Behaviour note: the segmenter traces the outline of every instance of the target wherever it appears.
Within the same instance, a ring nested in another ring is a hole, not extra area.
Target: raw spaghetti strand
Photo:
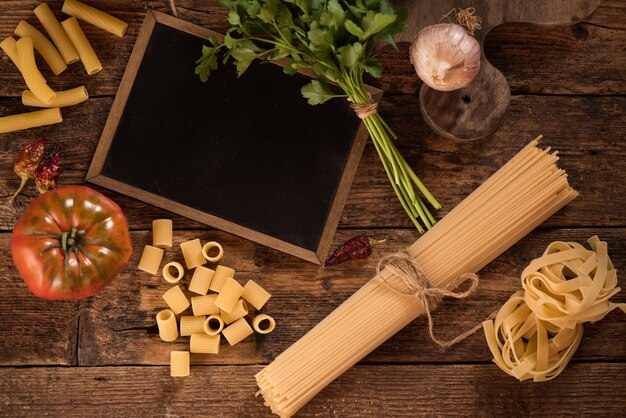
[[[532,379],[536,382],[550,380],[558,376],[565,368],[579,346],[583,333],[583,322],[597,322],[614,309],[620,309],[626,314],[626,303],[614,304],[608,300],[621,290],[617,286],[617,274],[608,255],[607,244],[594,236],[588,240],[591,251],[574,242],[552,242],[541,257],[533,260],[521,275],[523,290],[516,292],[501,308],[494,321],[485,321],[483,325],[486,338],[496,364],[505,372],[521,381]]]
[[[443,296],[434,289],[453,291],[468,272],[474,274],[559,209],[578,195],[568,184],[565,171],[556,168],[557,154],[537,148],[538,140],[534,140],[423,236],[406,250],[406,260],[418,265],[423,272],[417,273],[409,268],[407,274],[399,270],[397,260],[384,268],[372,279],[299,340],[256,375],[259,391],[272,411],[282,417],[290,417],[332,381],[417,317],[425,313],[424,305]],[[416,277],[427,278],[428,283],[415,286]]]

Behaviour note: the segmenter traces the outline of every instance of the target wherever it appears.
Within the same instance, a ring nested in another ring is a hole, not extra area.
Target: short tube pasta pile
[[[86,88],[82,86],[64,91],[55,91],[50,87],[36,65],[34,51],[39,53],[55,75],[59,75],[66,70],[68,65],[81,60],[88,75],[93,75],[102,70],[102,66],[91,45],[81,28],[77,19],[82,20],[121,37],[126,31],[128,25],[115,17],[75,0],[66,0],[62,11],[72,17],[60,23],[46,2],[35,8],[34,13],[49,36],[52,42],[39,30],[25,21],[20,21],[14,31],[19,40],[9,36],[0,43],[0,47],[7,55],[22,75],[28,89],[22,93],[22,103],[26,106],[45,108],[50,108],[50,111],[36,111],[2,117],[0,117],[0,134],[63,122],[60,108],[76,105],[85,101],[89,98]]]
[[[405,251],[412,260],[420,265],[432,287],[451,290],[458,285],[458,278],[467,273],[475,273],[554,213],[576,197],[578,193],[569,186],[566,173],[556,166],[557,154],[538,148],[538,140],[534,140]],[[395,275],[390,267],[386,267],[326,318],[256,375],[259,391],[272,411],[282,417],[292,416],[327,385],[401,329],[425,312],[424,307],[415,291],[419,286],[408,287],[411,283]]]
[[[494,357],[493,361],[505,372],[521,381],[532,379],[536,382],[554,379],[563,371],[578,348],[583,335],[583,323],[595,322],[603,318],[614,309],[620,309],[626,314],[626,305],[608,301],[621,290],[617,286],[617,273],[608,255],[607,243],[594,236],[588,240],[591,251],[574,242],[552,242],[542,256],[532,261],[522,273],[521,278],[523,289],[515,293],[502,307],[494,320],[484,321],[483,326],[489,347]]]
[[[173,342],[180,336],[190,336],[189,352],[171,351],[171,376],[189,376],[189,353],[218,354],[222,335],[232,347],[254,333],[267,334],[273,331],[276,324],[274,318],[268,315],[254,312],[263,308],[271,296],[263,287],[250,279],[243,287],[234,278],[236,270],[219,264],[214,270],[205,266],[209,262],[213,263],[222,259],[225,251],[220,244],[214,241],[207,242],[203,247],[199,239],[190,240],[180,244],[182,255],[187,269],[195,269],[187,289],[196,295],[189,299],[179,284],[186,274],[183,265],[177,261],[168,262],[161,268],[165,249],[172,247],[173,224],[171,220],[162,219],[153,221],[153,245],[145,245],[143,253],[138,265],[138,269],[154,275],[161,269],[166,282],[174,285],[162,295],[169,309],[164,309],[157,314],[156,319],[160,338],[167,342]],[[217,249],[217,255],[209,255],[207,250]],[[180,332],[175,317],[180,314]],[[193,315],[183,315],[191,307]]]

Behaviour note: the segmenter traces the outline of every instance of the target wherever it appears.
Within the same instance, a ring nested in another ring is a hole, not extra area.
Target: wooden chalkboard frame
[[[359,126],[328,216],[316,251],[310,250],[204,212],[106,176],[102,171],[110,148],[126,105],[127,101],[154,29],[157,23],[206,39],[211,35],[222,41],[223,35],[208,29],[157,11],[149,10],[146,15],[121,83],[86,177],[86,181],[96,184],[216,228],[223,230],[317,264],[322,264],[326,258],[353,180],[365,145],[369,136],[365,125],[361,122]],[[383,94],[382,90],[367,86],[370,96],[379,103]],[[302,74],[313,77],[312,71],[300,70]],[[275,62],[276,65],[284,66],[284,62]]]

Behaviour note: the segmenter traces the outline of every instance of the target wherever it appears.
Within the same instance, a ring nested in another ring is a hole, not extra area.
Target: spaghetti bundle
[[[420,268],[428,279],[429,286],[436,289],[451,290],[459,285],[459,279],[478,271],[550,216],[576,197],[578,193],[569,186],[565,171],[556,167],[557,155],[538,148],[538,138],[529,144],[422,237],[405,251]],[[367,283],[326,318],[256,375],[258,385],[267,405],[280,417],[290,417],[331,382],[398,331],[425,312],[423,295],[419,295],[420,284],[413,285],[395,274],[396,270],[388,266]]]

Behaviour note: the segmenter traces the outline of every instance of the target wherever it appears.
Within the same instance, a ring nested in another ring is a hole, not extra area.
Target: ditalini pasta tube
[[[208,335],[204,333],[197,334],[192,334],[190,340],[190,352],[195,353],[218,354],[220,346],[220,335]]]
[[[189,307],[190,303],[178,285],[176,285],[170,289],[162,296],[170,308],[175,314],[179,314],[184,311]]]
[[[44,59],[55,75],[58,75],[67,69],[67,64],[55,47],[41,32],[25,21],[20,21],[14,32],[18,36],[21,38],[27,37],[32,39],[34,47]]]
[[[243,290],[242,297],[244,299],[252,305],[255,309],[260,310],[265,304],[272,295],[255,282],[250,279],[245,285]]]
[[[62,122],[62,117],[60,108],[51,108],[53,109],[48,109],[2,117],[0,117],[0,134],[43,126],[54,124]]]
[[[203,266],[199,266],[195,268],[195,269],[191,280],[188,289],[192,292],[202,295],[207,295],[211,281],[214,274],[214,270],[207,268]]]
[[[102,65],[96,54],[80,26],[76,18],[72,17],[62,22],[62,26],[75,47],[88,75],[94,75],[102,70]]]
[[[223,329],[222,333],[227,340],[231,346],[237,344],[244,339],[253,334],[253,330],[252,329],[244,318],[241,318],[233,323],[227,327]]]
[[[62,91],[57,91],[55,98],[51,103],[47,104],[44,103],[40,100],[29,90],[25,90],[22,94],[22,102],[25,106],[42,107],[66,107],[75,105],[84,102],[89,98],[87,90],[84,86],[80,86],[73,89]]]
[[[173,224],[172,220],[168,219],[158,219],[152,221],[153,235],[153,246],[160,248],[172,248]]]
[[[203,328],[204,332],[208,335],[217,335],[223,330],[224,326],[224,322],[220,315],[213,314],[206,318]]]
[[[195,296],[191,298],[192,309],[195,316],[206,315],[219,314],[219,308],[215,305],[215,301],[217,297],[217,294],[209,294],[211,295],[199,296]]]
[[[145,245],[140,261],[138,265],[138,269],[139,269],[153,275],[157,274],[164,254],[164,250],[149,245]]]
[[[79,55],[63,28],[50,9],[47,3],[42,3],[33,10],[35,14],[46,31],[52,40],[54,44],[63,58],[66,64],[71,64],[79,60]]]
[[[232,278],[227,278],[225,282],[220,291],[215,303],[220,309],[220,310],[228,313],[232,312],[240,297],[243,292],[243,288],[237,281]]]
[[[119,37],[123,36],[128,28],[128,24],[117,18],[107,13],[101,11],[95,8],[75,0],[65,0],[62,8],[62,12],[69,15],[89,23],[115,35]]]
[[[233,278],[235,274],[235,270],[231,268],[220,265],[216,267],[209,289],[216,292],[220,292],[222,287],[226,281],[227,278]]]
[[[257,332],[261,334],[267,334],[271,332],[275,329],[275,320],[270,316],[266,314],[261,314],[256,316],[253,320],[252,325],[253,323],[253,329]]]
[[[198,266],[206,264],[206,260],[202,254],[202,246],[199,239],[195,239],[193,240],[187,241],[180,244],[180,245],[187,268],[190,269],[196,268]]]
[[[156,318],[159,331],[159,335],[162,340],[169,342],[173,341],[177,339],[179,334],[178,331],[177,321],[176,320],[175,315],[170,309],[166,309],[159,312]]]
[[[0,47],[7,55],[18,69],[20,68],[18,59],[17,54],[17,41],[11,36],[6,38],[0,43]]]
[[[184,274],[184,268],[180,263],[176,262],[169,262],[164,266],[162,271],[164,279],[169,283],[174,284],[179,282],[183,278]],[[171,269],[174,268],[177,272],[176,276],[172,275]]]
[[[246,304],[243,300],[239,299],[236,304],[234,308],[231,312],[220,311],[220,315],[226,324],[230,324],[241,318],[245,317],[248,313],[248,309]]]
[[[205,316],[181,316],[180,321],[180,332],[181,336],[189,336],[193,334],[204,333],[204,325],[206,318]]]
[[[172,351],[171,354],[170,375],[173,377],[184,377],[189,376],[190,372],[190,352],[186,351]]]
[[[569,186],[566,173],[556,166],[557,156],[539,148],[535,139],[424,235],[406,250],[407,256],[420,266],[432,287],[452,290],[464,273],[475,273],[554,213],[576,197],[578,193]],[[423,306],[415,291],[421,286],[415,281],[398,277],[390,266],[385,268],[303,337],[256,375],[260,391],[273,412],[283,417],[290,417],[332,381],[401,329],[423,313]]]
[[[34,55],[33,42],[31,38],[22,38],[16,42],[17,50],[17,59],[19,63],[19,68],[28,87],[38,99],[47,104],[52,102],[56,98],[56,93],[48,86],[46,81],[40,72],[36,65]]]

